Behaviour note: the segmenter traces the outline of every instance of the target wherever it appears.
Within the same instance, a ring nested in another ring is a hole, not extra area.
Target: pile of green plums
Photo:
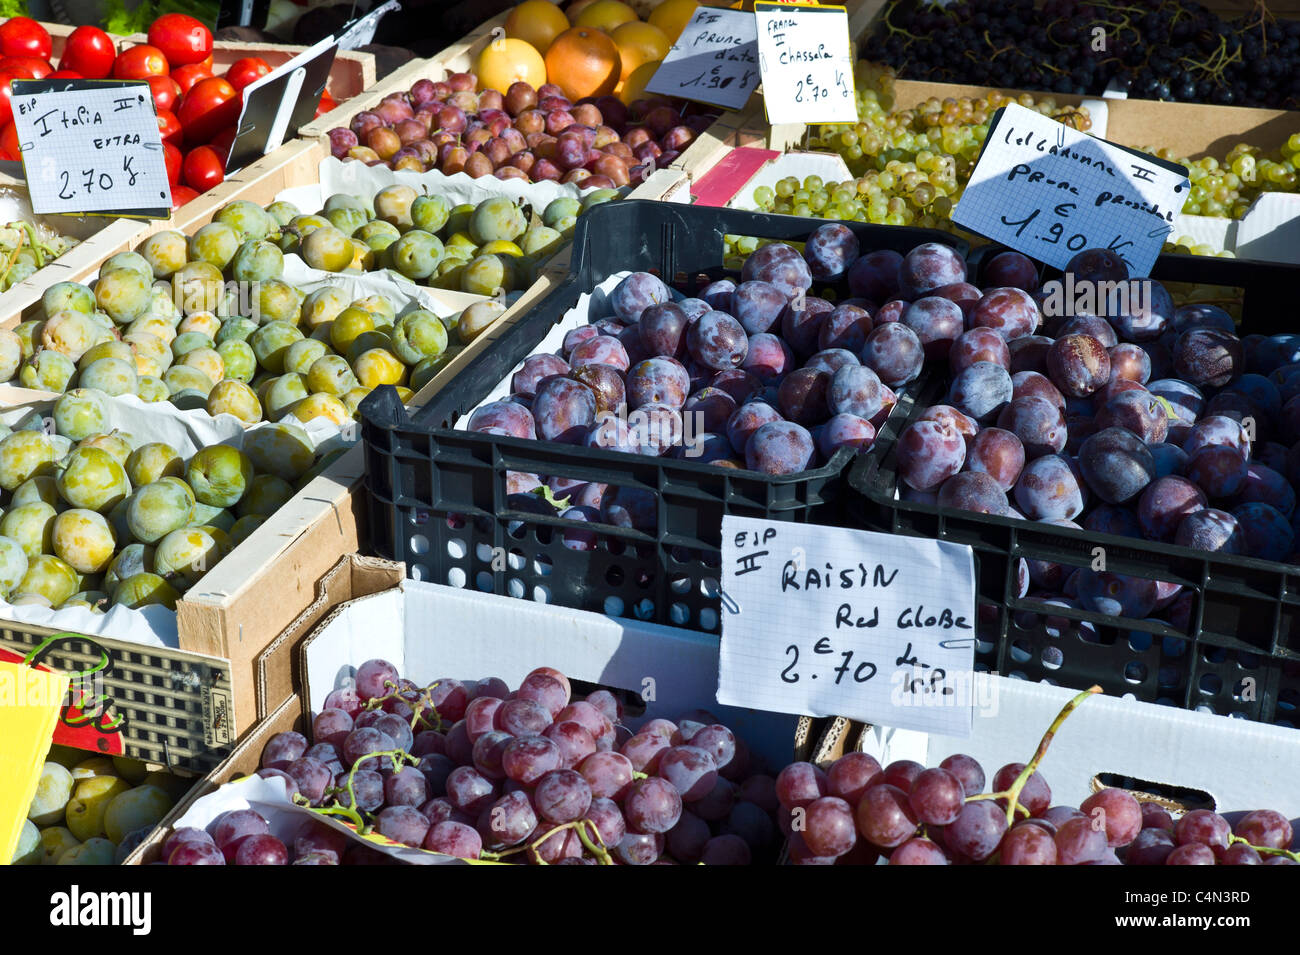
[[[494,322],[506,310],[505,302],[485,299],[446,319],[420,308],[402,314],[386,296],[370,295],[356,300],[333,284],[306,293],[283,280],[282,225],[276,215],[287,216],[291,210],[236,200],[190,237],[170,230],[147,237],[135,251],[118,254],[105,261],[93,286],[67,282],[52,285],[42,296],[42,314],[10,330],[0,329],[0,380],[55,393],[84,387],[115,396],[133,394],[146,401],[169,401],[182,409],[201,408],[214,415],[228,412],[247,424],[293,415],[302,424],[319,417],[341,425],[353,417],[362,398],[377,385],[392,384],[407,401],[454,355],[454,346],[466,344]]]
[[[175,448],[160,442],[138,442],[119,430],[106,431],[110,398],[96,389],[83,387],[61,395],[47,419],[32,417],[33,429],[12,430],[0,424],[0,600],[60,609],[77,605],[99,613],[116,603],[135,608],[157,603],[173,608],[179,596],[294,495],[297,488],[310,479],[316,459],[313,441],[304,429],[288,422],[261,425],[245,433],[241,447],[211,444],[185,459]]]
[[[618,197],[617,190],[597,190],[581,200],[565,197],[552,200],[538,216],[510,197],[494,197],[475,204],[453,205],[443,196],[422,194],[409,185],[399,184],[382,188],[372,199],[346,194],[331,195],[321,213],[290,217],[281,234],[280,249],[298,252],[308,265],[326,271],[392,269],[409,279],[436,287],[495,297],[527,287],[535,279],[537,266],[561,248],[572,232],[578,215],[592,206]],[[284,217],[294,210],[279,202],[267,208],[272,215]]]

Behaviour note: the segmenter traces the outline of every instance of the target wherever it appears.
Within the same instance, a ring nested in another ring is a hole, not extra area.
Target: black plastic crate
[[[895,498],[897,437],[931,405],[944,402],[949,380],[948,369],[931,363],[894,408],[869,451],[857,457],[849,472],[848,521],[869,529],[967,544],[975,550],[980,622],[976,648],[977,668],[1081,689],[1099,683],[1107,693],[1289,726],[1300,726],[1300,566],[1215,554],[1145,540],[1069,529],[1027,520],[996,517]],[[1096,548],[1103,548],[1107,571],[1182,584],[1194,593],[1189,623],[1185,631],[1158,620],[1132,620],[1051,605],[1019,595],[1018,569],[1022,558],[1087,567],[1096,558]],[[1241,334],[1295,331],[1295,310],[1287,304],[1300,277],[1297,267],[1170,254],[1159,259],[1151,277],[1164,281],[1238,287],[1244,291]],[[978,250],[969,258],[974,275],[995,248]],[[1052,615],[1050,631],[1041,615]]]
[[[580,218],[575,235],[572,272],[556,291],[463,370],[451,385],[424,407],[408,415],[392,388],[379,388],[361,404],[371,538],[375,553],[408,563],[408,573],[419,579],[713,632],[719,629],[718,563],[723,514],[838,524],[843,516],[844,475],[854,456],[843,448],[824,465],[795,475],[774,476],[669,458],[658,458],[452,430],[457,420],[478,405],[535,348],[579,298],[609,276],[622,271],[652,271],[688,295],[728,272],[724,265],[724,234],[803,242],[823,221],[646,201],[627,201],[598,206]],[[569,550],[560,539],[565,528],[592,530],[593,525],[508,508],[506,488],[508,470],[568,477],[652,491],[659,499],[655,534],[600,523],[598,547],[589,551]],[[928,230],[847,223],[861,239],[863,250],[887,248],[903,252],[924,241],[941,241],[966,254],[968,247],[954,236]]]

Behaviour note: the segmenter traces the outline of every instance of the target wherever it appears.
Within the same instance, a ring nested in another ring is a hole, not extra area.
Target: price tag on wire
[[[760,70],[768,123],[854,123],[858,118],[854,86],[852,45],[849,36],[847,10],[841,6],[809,6],[760,0],[754,4]]]
[[[171,192],[153,98],[148,83],[142,81],[80,80],[13,80],[12,87],[13,117],[33,209],[38,214],[86,214],[165,219],[171,217]]]
[[[646,87],[649,92],[679,97],[735,110],[744,106],[759,83],[756,19],[753,14],[737,10],[701,6],[695,12]]]
[[[1190,185],[1186,167],[1105,141],[1014,103],[999,109],[992,118],[984,147],[951,219],[956,223],[1056,268],[1063,268],[1075,254],[1085,249],[1108,248],[1123,258],[1133,278],[1147,277],[1186,199]]]
[[[974,697],[975,593],[973,552],[969,546],[841,528],[726,516],[722,526],[722,627],[717,700],[722,704],[822,717],[835,715],[896,727],[963,737],[970,736]]]

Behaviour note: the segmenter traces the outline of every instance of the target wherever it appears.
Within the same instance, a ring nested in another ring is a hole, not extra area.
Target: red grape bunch
[[[1054,735],[1071,711],[1098,688],[1075,696],[1049,728],[1030,763],[1009,763],[994,773],[987,793],[985,769],[969,755],[953,754],[931,769],[911,760],[898,760],[884,767],[867,753],[849,752],[824,769],[810,762],[793,763],[777,775],[776,794],[781,806],[780,825],[788,837],[788,855],[794,865],[870,865],[885,857],[890,865],[1198,865],[1297,864],[1300,860],[1290,820],[1271,809],[1238,814],[1235,822],[1208,809],[1191,810],[1176,820],[1168,810],[1119,788],[1103,788],[1076,806],[1053,805],[1051,788],[1037,769]]]
[[[294,801],[406,846],[463,858],[537,864],[682,864],[741,865],[775,861],[779,846],[774,782],[740,739],[709,712],[693,711],[675,722],[652,718],[634,732],[625,725],[622,704],[614,693],[600,688],[577,700],[566,676],[548,666],[532,671],[513,692],[498,678],[470,681],[440,679],[423,688],[401,677],[389,662],[371,659],[357,668],[355,686],[332,691],[312,723],[311,740],[295,731],[276,734],[263,749],[261,775],[283,778]],[[290,852],[253,819],[242,816],[206,837],[212,848],[189,850],[176,864],[191,858],[216,860],[218,849],[233,864],[287,864]],[[351,850],[334,852],[332,862],[320,858],[328,850],[314,844],[299,852],[295,864],[348,862]],[[233,840],[256,833],[270,849],[246,852],[241,863]]]

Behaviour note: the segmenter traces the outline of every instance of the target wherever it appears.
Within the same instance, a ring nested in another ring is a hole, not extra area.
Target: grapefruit
[[[529,43],[522,39],[508,37],[490,42],[481,53],[475,65],[474,72],[478,78],[478,88],[505,91],[515,82],[526,82],[535,88],[547,83],[547,65],[541,54]]]
[[[505,22],[504,27],[507,37],[525,40],[539,52],[544,54],[555,37],[570,27],[568,19],[559,8],[548,0],[525,0],[510,12]]]
[[[619,51],[621,66],[621,79],[625,81],[632,72],[643,64],[652,61],[660,61],[667,55],[672,41],[657,27],[647,22],[633,21],[619,25],[611,35]]]
[[[636,12],[627,4],[619,0],[597,0],[584,8],[572,21],[575,26],[599,29],[609,33],[621,24],[638,20]]]
[[[619,48],[608,35],[594,28],[574,27],[557,37],[550,46],[545,57],[545,66],[551,82],[560,86],[566,97],[575,101],[585,97],[605,95],[613,91],[621,76]]]

